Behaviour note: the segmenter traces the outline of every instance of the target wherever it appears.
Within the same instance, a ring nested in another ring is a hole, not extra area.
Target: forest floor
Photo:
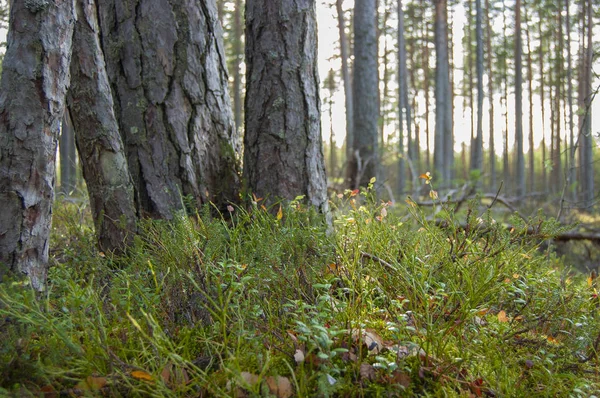
[[[247,207],[233,207],[223,217],[208,207],[170,221],[145,221],[128,256],[118,258],[96,251],[88,206],[70,201],[58,201],[54,213],[52,262],[47,291],[37,294],[22,280],[8,280],[0,285],[0,396],[187,396],[191,397],[236,396],[340,396],[492,396],[591,396],[600,391],[600,305],[598,279],[570,269],[546,242],[565,228],[544,217],[499,219],[474,200],[458,214],[450,206],[422,207],[411,200],[394,205],[377,201],[369,190],[333,195],[334,231],[328,231],[321,218],[298,200],[283,208],[278,204],[266,210],[258,198]]]

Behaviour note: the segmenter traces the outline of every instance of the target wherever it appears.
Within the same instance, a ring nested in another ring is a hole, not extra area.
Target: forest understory
[[[52,239],[52,263],[45,292],[39,293],[17,278],[0,285],[0,394],[11,396],[187,396],[192,397],[225,396],[339,396],[593,396],[600,388],[598,349],[600,342],[598,280],[587,270],[575,271],[586,255],[597,256],[597,247],[580,242],[559,243],[551,239],[573,229],[540,214],[529,218],[502,211],[501,205],[480,199],[445,205],[431,193],[435,207],[409,197],[402,203],[380,202],[370,188],[333,194],[331,200],[335,231],[329,233],[321,216],[298,200],[265,208],[256,196],[244,207],[230,207],[225,215],[209,207],[182,213],[173,221],[144,221],[130,251],[121,258],[97,251],[88,203],[65,198],[56,203]]]

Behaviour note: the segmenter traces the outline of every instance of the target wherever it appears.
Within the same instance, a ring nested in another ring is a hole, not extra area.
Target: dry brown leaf
[[[271,393],[275,395],[278,398],[290,398],[293,394],[293,388],[291,383],[288,378],[279,376],[274,377],[269,375],[266,379],[267,385]]]
[[[59,396],[59,394],[57,393],[52,385],[46,385],[41,388],[40,391],[43,395],[44,398],[55,398]]]
[[[102,389],[107,383],[107,379],[104,377],[99,377],[89,376],[84,380],[81,381],[73,388],[83,390],[89,390],[94,391]]]
[[[384,343],[383,340],[374,330],[370,329],[364,329],[362,333],[360,340],[366,345],[369,351],[369,354],[379,354],[384,347]],[[359,330],[353,330],[352,335],[355,340],[359,340]]]
[[[505,311],[503,310],[501,310],[497,315],[498,321],[504,323],[509,322],[509,320],[507,316]]]
[[[391,382],[394,384],[398,384],[404,387],[404,388],[408,388],[411,382],[411,380],[410,375],[406,373],[399,370],[395,370],[392,374]]]
[[[370,380],[370,381],[374,380],[376,376],[376,372],[375,368],[371,365],[367,363],[362,363],[360,366],[359,374],[360,374],[362,380]]]
[[[150,374],[144,371],[139,370],[135,370],[131,372],[131,376],[136,379],[141,380],[152,382],[154,379],[154,377]]]

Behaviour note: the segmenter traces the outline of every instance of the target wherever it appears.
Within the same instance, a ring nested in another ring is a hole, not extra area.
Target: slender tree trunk
[[[67,96],[69,109],[72,116],[81,163],[89,194],[99,248],[103,251],[121,253],[131,241],[136,230],[137,217],[135,207],[133,184],[127,166],[127,161],[113,108],[113,101],[100,45],[95,1],[77,0],[77,20],[73,37],[73,53],[71,65],[71,86]]]
[[[73,129],[73,125],[68,111],[65,111],[61,125],[61,132],[59,140],[60,168],[60,192],[65,195],[70,195],[72,191],[76,188],[77,169],[76,168],[76,158],[75,137]]]
[[[344,12],[342,6],[344,0],[336,0],[336,8],[338,21],[338,25],[340,45],[340,52],[342,67],[342,78],[343,82],[345,99],[346,131],[346,162],[349,164],[350,160],[354,157],[353,150],[353,142],[354,138],[353,131],[353,108],[352,85],[349,64],[349,55],[348,42],[346,33]],[[346,167],[346,186],[349,187],[351,186],[352,177],[350,167]]]
[[[292,199],[303,194],[310,204],[327,214],[326,178],[321,138],[320,121],[319,79],[317,71],[317,46],[315,0],[284,0],[275,2],[270,0],[248,0],[246,4],[246,33],[247,91],[245,104],[246,132],[244,140],[244,177],[249,189],[257,195],[274,199],[279,198]]]
[[[528,142],[529,146],[528,161],[528,183],[527,188],[528,192],[534,192],[535,188],[535,167],[534,156],[535,152],[534,150],[533,105],[533,63],[531,45],[531,39],[529,31],[530,26],[530,22],[527,11],[528,5],[524,3],[525,30],[527,45],[527,71],[528,93],[528,103],[529,107],[528,114]]]
[[[515,130],[516,152],[516,193],[517,197],[522,198],[526,192],[525,179],[525,167],[522,116],[522,48],[521,25],[521,0],[516,0],[515,11]]]
[[[542,23],[543,17],[541,9],[538,9],[538,15],[540,22],[538,23],[539,47],[538,55],[540,82],[540,99],[541,111],[542,133],[542,161],[543,165],[542,170],[542,184],[544,191],[548,191],[548,176],[546,164],[547,164],[546,148],[545,113],[545,86],[544,63],[545,50],[544,49],[544,37],[542,29]]]
[[[242,24],[242,18],[243,6],[241,0],[235,0],[234,21],[234,26],[233,49],[234,57],[232,69],[233,69],[233,103],[235,124],[237,131],[237,136],[241,136],[241,132],[243,128],[243,121],[242,117],[243,109],[240,64],[244,56],[242,48],[242,37],[243,33]]]
[[[435,143],[434,154],[434,168],[436,172],[441,177],[443,185],[447,186],[451,185],[453,162],[452,109],[449,69],[448,46],[447,0],[434,0],[435,6],[435,36],[436,58],[436,84],[435,88],[436,106]]]
[[[566,18],[566,39],[567,61],[567,88],[568,110],[568,115],[569,121],[568,125],[569,143],[569,154],[567,178],[568,189],[571,194],[571,199],[575,201],[576,195],[576,191],[573,186],[573,185],[576,180],[576,169],[575,158],[576,148],[574,130],[573,92],[572,71],[571,72],[572,64],[570,32],[571,34],[570,14],[569,10],[570,6],[570,0],[565,0]]]
[[[404,15],[402,1],[398,0],[397,8],[398,16],[398,55],[399,99],[399,152],[400,156],[399,163],[399,194],[403,193],[405,186],[405,166],[403,157],[404,155],[404,127],[406,123],[406,133],[407,137],[411,137],[411,111],[408,99],[408,73],[407,64],[406,43],[404,35]],[[411,161],[415,160],[411,157]]]
[[[477,51],[476,69],[477,75],[477,132],[475,145],[476,145],[475,158],[474,156],[475,164],[473,168],[480,170],[483,170],[483,102],[484,98],[483,83],[483,65],[484,61],[483,56],[483,17],[482,13],[481,0],[476,0],[476,29]]]
[[[423,52],[422,53],[422,60],[424,79],[424,88],[423,86],[425,101],[425,126],[426,148],[426,157],[425,161],[427,170],[431,170],[432,165],[431,162],[431,156],[432,152],[431,148],[430,131],[430,123],[429,119],[430,115],[430,95],[429,78],[430,74],[429,61],[429,40],[428,35],[429,29],[427,29],[427,24],[425,21],[423,28],[423,39],[425,43]]]
[[[563,180],[563,175],[565,171],[562,166],[562,153],[561,134],[562,130],[561,107],[562,88],[563,78],[563,72],[562,67],[564,60],[562,54],[564,47],[562,20],[562,12],[557,12],[557,42],[558,42],[556,54],[555,69],[555,76],[556,94],[554,99],[555,101],[555,120],[556,124],[555,131],[555,155],[556,159],[555,176],[555,181],[557,190],[562,190]]]
[[[582,135],[582,161],[583,165],[582,170],[582,183],[583,199],[586,206],[592,205],[595,195],[594,186],[593,149],[593,140],[591,126],[592,74],[593,46],[593,26],[592,0],[587,0],[586,9],[587,27],[586,25],[587,41],[585,48],[584,76],[582,80],[583,89],[582,90],[585,113],[583,118]]]
[[[493,52],[491,42],[492,35],[491,24],[491,9],[490,0],[486,0],[486,39],[487,59],[489,103],[489,152],[490,172],[491,176],[490,181],[490,187],[493,192],[496,188],[497,183],[496,166],[495,141],[494,132],[494,88],[492,60]]]
[[[371,178],[378,176],[378,159],[377,126],[379,114],[378,103],[378,81],[376,43],[375,4],[374,0],[356,0],[354,12],[354,52],[355,56],[353,85],[354,113],[354,150],[360,156],[351,158],[350,164],[351,174],[353,178],[353,187],[366,186]]]
[[[239,181],[239,169],[237,158],[241,143],[236,133],[230,102],[221,27],[218,20],[215,0],[133,0],[124,3],[120,0],[105,0],[98,2],[103,48],[114,99],[117,119],[126,149],[129,170],[133,179],[141,215],[171,219],[175,211],[183,207],[182,195],[192,197],[197,205],[212,202],[221,208],[238,197]]]
[[[55,177],[55,161],[61,121],[64,112],[66,92],[69,84],[69,69],[73,29],[75,20],[73,1],[47,2],[14,1],[11,5],[7,49],[2,68],[2,78],[0,84],[0,200],[2,207],[0,214],[0,280],[9,271],[27,275],[36,290],[44,290],[47,272],[52,208]]]

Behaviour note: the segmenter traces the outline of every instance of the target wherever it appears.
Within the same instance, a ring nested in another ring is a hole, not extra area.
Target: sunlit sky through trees
[[[319,71],[322,82],[332,68],[338,75],[338,87],[333,99],[333,130],[337,146],[343,146],[345,131],[344,94],[340,76],[341,64],[339,57],[339,38],[335,8],[321,0],[317,0],[319,51]],[[460,150],[462,142],[470,142],[470,109],[463,107],[463,97],[457,95],[462,82],[463,52],[463,38],[466,13],[462,3],[452,8],[449,20],[453,25],[453,53],[455,92],[454,105],[454,118],[455,150]],[[390,95],[397,96],[398,85],[396,79],[397,62],[395,50],[397,46],[396,36],[397,15],[394,11],[389,14],[388,26],[393,29],[393,34],[381,39],[379,46],[380,56],[383,52],[384,40],[388,40],[388,48],[394,50],[394,54],[388,57],[394,75],[389,84]],[[502,134],[504,127],[503,109],[500,104],[500,96],[497,92],[494,97],[495,117],[495,134],[496,150],[499,155],[502,151]],[[541,106],[537,93],[534,97],[534,115],[538,116],[534,121],[534,134],[536,146],[541,143],[542,133]],[[488,147],[489,109],[486,72],[484,72],[484,108],[483,115],[484,147]],[[509,129],[509,148],[514,147],[514,92],[509,94],[508,103]],[[592,132],[596,138],[600,132],[600,99],[596,98],[592,105]],[[331,127],[327,104],[322,105],[322,128],[324,141],[329,142]],[[435,101],[431,87],[430,104],[430,139],[433,140],[433,130],[435,123]],[[578,62],[577,35],[573,26],[571,36],[573,64]],[[423,123],[424,96],[421,91],[417,101],[421,109],[415,117],[417,122]],[[393,120],[385,128],[385,134],[397,137],[397,120]],[[600,83],[598,76],[599,61],[596,57],[594,64],[595,77],[592,84],[592,92]],[[549,142],[550,132],[550,111],[545,114],[546,142]],[[529,113],[524,111],[523,118],[524,135],[528,135]],[[523,83],[523,108],[528,109],[527,83]],[[493,28],[496,33],[502,33],[502,19],[497,17]],[[430,73],[435,73],[434,51],[432,42],[431,51]],[[425,144],[424,127],[421,127],[420,143],[424,150]],[[354,3],[350,0],[345,0],[344,9],[350,8]],[[321,89],[321,100],[328,96],[327,90]],[[596,26],[595,38],[600,37],[600,27]],[[525,152],[530,149],[526,139],[524,145]],[[564,126],[563,133],[567,131],[566,124],[568,120],[563,119]],[[526,61],[522,72],[526,78]],[[550,109],[548,98],[546,98],[546,109]],[[512,2],[507,1],[507,6],[512,7]],[[539,83],[534,81],[534,91]],[[574,1],[573,7],[577,7]]]

